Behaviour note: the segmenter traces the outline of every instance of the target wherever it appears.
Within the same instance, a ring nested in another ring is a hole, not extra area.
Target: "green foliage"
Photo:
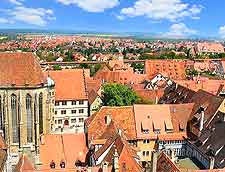
[[[135,69],[142,70],[144,69],[144,64],[142,63],[132,63],[131,66],[132,67]]]
[[[139,104],[147,104],[151,105],[156,104],[152,101],[147,99],[140,98],[139,96],[139,99],[134,103]]]
[[[186,71],[186,75],[189,76],[198,76],[198,71],[193,69],[187,69]]]
[[[167,52],[157,55],[152,55],[144,53],[142,55],[141,53],[140,60],[155,59],[184,59],[188,58],[184,55],[177,55],[173,52]]]
[[[90,69],[90,75],[93,76],[94,76],[99,69],[101,69],[101,64],[95,64],[97,65],[92,65]]]
[[[80,68],[85,68],[85,69],[89,68],[88,64],[82,63],[84,64],[80,64]]]
[[[112,83],[114,84],[107,84],[103,86],[103,104],[106,106],[128,106],[133,104],[138,101],[139,98],[138,97],[134,91],[128,87],[120,84]]]
[[[57,64],[53,66],[53,70],[61,70],[62,69],[60,65]]]
[[[210,53],[209,58],[214,59],[218,59],[225,58],[225,53],[222,53],[218,54],[211,54]]]
[[[66,57],[64,60],[64,61],[69,62],[73,61],[73,52],[71,51],[69,51],[65,53]]]

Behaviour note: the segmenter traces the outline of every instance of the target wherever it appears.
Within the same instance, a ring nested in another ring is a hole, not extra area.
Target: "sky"
[[[32,29],[55,30],[85,31],[108,32],[133,32],[153,34],[169,38],[184,38],[192,36],[202,36],[222,38],[225,39],[225,0],[0,0],[0,29],[12,28],[15,29]]]

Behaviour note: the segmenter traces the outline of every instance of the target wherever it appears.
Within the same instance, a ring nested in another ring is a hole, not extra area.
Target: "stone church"
[[[0,53],[0,133],[4,137],[5,141],[8,146],[8,158],[7,163],[12,165],[17,162],[20,155],[24,152],[31,157],[36,165],[39,161],[39,147],[41,135],[47,134],[51,131],[52,119],[54,112],[54,81],[43,74],[39,63],[35,56],[31,53]]]

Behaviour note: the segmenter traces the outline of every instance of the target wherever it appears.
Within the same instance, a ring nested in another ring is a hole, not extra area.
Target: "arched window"
[[[28,94],[27,93],[26,99],[26,103],[27,119],[27,141],[28,143],[32,143],[33,139],[33,122],[32,107],[32,97]]]
[[[3,128],[3,118],[2,105],[2,98],[0,94],[0,130],[4,129]]]
[[[43,93],[40,93],[39,98],[39,133],[42,134],[43,132]]]
[[[13,143],[17,143],[19,142],[18,131],[18,121],[17,106],[17,96],[14,94],[12,94],[11,97],[11,107],[12,119],[11,117],[12,121],[12,125],[13,133],[12,131],[13,135]]]

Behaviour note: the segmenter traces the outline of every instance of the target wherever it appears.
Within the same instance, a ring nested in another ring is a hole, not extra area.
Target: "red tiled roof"
[[[85,136],[84,134],[51,134],[43,136],[44,144],[40,144],[40,157],[42,164],[41,169],[50,169],[50,162],[53,160],[56,164],[56,169],[60,169],[60,162],[63,160],[66,164],[66,168],[70,169],[74,169],[75,167],[75,162],[78,160],[82,161],[80,162],[85,162],[86,154],[88,150],[87,151]]]
[[[201,107],[205,108],[204,117],[204,124],[206,124],[206,126],[211,119],[216,113],[224,100],[222,97],[216,96],[205,91],[201,90],[200,90],[191,98],[190,102],[194,103],[194,105],[192,113],[191,118],[196,114],[200,107]]]
[[[32,163],[24,153],[20,158],[18,163],[17,164],[15,168],[15,172],[34,172],[36,171]]]
[[[157,102],[155,101],[160,101],[158,100],[162,97],[164,93],[164,89],[156,90],[139,89],[134,89],[134,90],[137,94],[137,95],[143,99],[143,100],[147,100],[152,102],[155,103]]]
[[[169,139],[180,138],[182,139],[185,135],[179,130],[181,129],[186,130],[186,125],[191,114],[193,106],[193,104],[187,104],[171,105],[165,104],[163,105],[134,105],[135,120],[136,122],[137,137],[142,139],[152,137],[150,138],[157,139],[155,138],[160,137],[163,139]],[[160,133],[155,133],[156,129],[160,131]],[[148,130],[148,133],[144,133],[143,130]],[[167,131],[168,129],[169,133]]]
[[[145,73],[151,78],[156,74],[160,73],[165,76],[169,77],[172,79],[185,79],[186,77],[185,73],[186,65],[186,61],[182,60],[147,60],[145,63]]]
[[[54,71],[49,71],[49,76],[53,79],[55,83],[56,95],[56,101],[63,100],[74,100],[87,99],[87,93],[85,87],[85,83],[83,71],[82,69],[64,69],[66,70]]]
[[[40,66],[37,60],[32,53],[0,53],[0,63],[2,67],[0,69],[0,86],[10,86],[14,85],[14,87],[22,87],[26,85],[28,87],[35,86],[39,86],[44,83],[46,82]]]
[[[215,80],[205,79],[205,80],[201,78],[200,79],[196,78],[196,80],[180,80],[174,81],[178,84],[188,88],[194,91],[197,91],[201,89],[215,95],[221,91],[223,91],[220,89],[224,89],[225,81],[223,80]]]
[[[224,53],[224,46],[220,43],[215,43],[201,42],[202,43],[198,43],[196,46],[198,52],[204,52],[219,53]]]
[[[101,84],[102,86],[101,80],[94,80],[90,78],[86,78],[86,86],[88,94],[88,99],[90,104],[92,104],[97,97],[100,96],[101,96],[99,92],[101,92]]]
[[[111,137],[107,139],[106,143],[95,153],[95,157],[98,158],[104,154],[105,154],[108,148],[110,148],[105,156],[103,161],[105,161],[109,163],[110,164],[112,164],[112,159],[113,159],[115,154],[115,150],[116,150],[119,156],[119,171],[122,172],[141,172],[142,170],[141,166],[137,162],[135,159],[137,156],[136,152],[128,143],[123,137],[118,134],[119,133],[114,132],[114,133]]]
[[[181,170],[176,166],[174,162],[172,162],[170,158],[164,153],[162,152],[159,156],[157,162],[157,172],[181,172]]]
[[[105,67],[101,69],[95,74],[94,79],[104,80],[105,82],[126,84],[133,83],[140,83],[144,81],[147,77],[145,74],[136,74],[132,71],[134,70],[120,69],[122,70],[111,70],[105,66]]]
[[[86,120],[86,124],[88,127],[88,139],[90,140],[94,139],[98,139],[103,133],[106,129],[107,128],[107,124],[105,122],[105,118],[108,114],[109,115],[116,126],[121,129],[128,138],[130,140],[132,140],[136,138],[136,133],[134,117],[133,108],[132,106],[129,106],[125,107],[102,107],[99,112],[97,112],[90,117]]]

